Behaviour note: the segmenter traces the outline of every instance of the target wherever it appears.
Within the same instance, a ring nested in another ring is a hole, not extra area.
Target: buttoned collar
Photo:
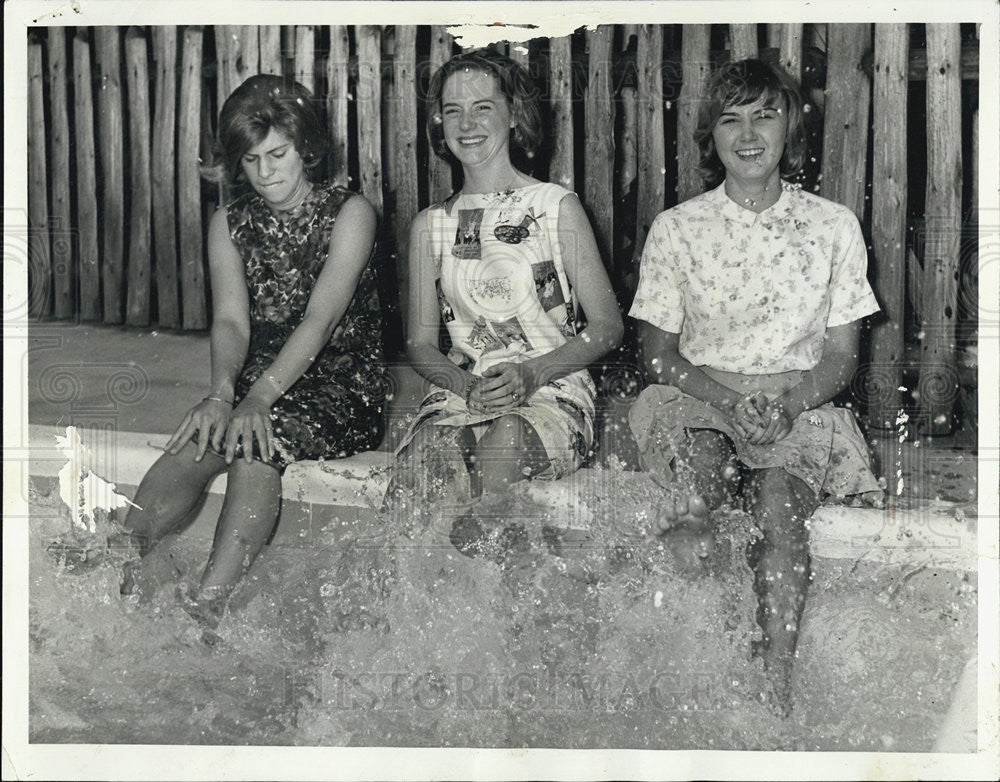
[[[777,201],[766,209],[759,213],[743,207],[734,201],[726,194],[724,182],[708,193],[710,199],[717,204],[724,217],[748,226],[752,226],[761,223],[768,223],[787,216],[791,209],[794,194],[801,186],[781,180],[781,192]]]

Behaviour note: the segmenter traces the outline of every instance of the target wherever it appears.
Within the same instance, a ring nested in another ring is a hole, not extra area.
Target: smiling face
[[[289,137],[272,127],[263,141],[249,149],[241,158],[241,166],[250,184],[272,209],[279,210],[291,209],[298,204],[311,187],[305,173],[305,165],[293,142]]]
[[[788,125],[787,110],[781,97],[770,98],[766,96],[755,102],[738,106],[726,106],[715,125],[712,134],[717,153],[726,170],[727,178],[733,178],[746,185],[761,186],[770,185],[780,178],[779,168],[784,150]]]
[[[509,140],[514,121],[509,107],[494,76],[479,70],[470,69],[455,73],[448,77],[442,89],[441,112],[445,142],[452,153],[464,166],[479,166],[490,163],[501,156],[509,162]]]

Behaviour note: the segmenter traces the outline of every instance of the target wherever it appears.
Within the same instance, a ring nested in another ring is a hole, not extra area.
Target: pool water
[[[118,551],[90,573],[71,575],[44,550],[48,542],[70,529],[68,513],[52,489],[37,483],[31,495],[30,606],[30,738],[31,742],[389,746],[592,747],[698,749],[929,751],[976,636],[976,592],[971,574],[817,559],[801,633],[792,718],[780,719],[760,697],[768,687],[759,661],[749,660],[749,643],[757,636],[752,578],[741,553],[753,528],[740,513],[727,518],[719,533],[730,564],[719,576],[690,581],[677,575],[661,545],[642,533],[653,497],[616,495],[611,481],[598,493],[578,498],[598,522],[587,544],[558,558],[533,534],[532,544],[506,567],[460,556],[436,530],[441,520],[431,512],[347,515],[305,546],[269,546],[237,593],[216,637],[206,636],[176,604],[175,585],[196,582],[207,555],[206,542],[179,537],[164,543],[155,555],[165,583],[151,598],[118,597]],[[521,497],[510,513],[534,529],[541,518],[558,527],[567,521]]]

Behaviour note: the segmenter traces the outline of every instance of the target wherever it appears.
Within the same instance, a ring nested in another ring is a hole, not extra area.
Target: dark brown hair
[[[314,98],[308,89],[293,80],[276,75],[260,74],[249,78],[233,91],[224,103],[220,114],[218,136],[213,149],[213,162],[202,169],[203,175],[214,181],[235,184],[245,179],[240,160],[248,151],[266,138],[272,128],[289,138],[304,163],[307,179],[316,182],[320,174],[319,168],[327,151],[326,131],[314,104]]]
[[[693,137],[699,148],[699,172],[708,184],[716,184],[724,178],[725,170],[716,150],[712,133],[725,108],[750,104],[762,99],[783,101],[788,117],[785,145],[780,164],[780,174],[786,178],[800,172],[805,162],[806,146],[802,97],[798,86],[787,73],[758,59],[746,59],[721,66],[711,77],[704,97],[699,108],[698,123]]]
[[[487,48],[460,53],[451,58],[434,73],[429,84],[427,98],[427,130],[433,152],[450,163],[456,161],[445,141],[441,113],[441,101],[444,85],[448,77],[462,70],[476,70],[496,78],[501,93],[505,99],[515,123],[511,136],[512,151],[531,159],[541,145],[543,134],[536,87],[527,71],[512,59],[491,49]]]

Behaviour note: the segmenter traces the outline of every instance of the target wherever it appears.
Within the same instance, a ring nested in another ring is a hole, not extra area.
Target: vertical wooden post
[[[925,204],[926,228],[922,291],[923,339],[921,344],[919,385],[922,433],[933,435],[949,434],[953,429],[952,410],[958,387],[956,352],[957,285],[960,272],[961,195],[962,188],[961,137],[960,32],[958,24],[927,24],[927,178]]]
[[[129,124],[129,150],[131,179],[126,324],[145,327],[149,323],[151,272],[151,222],[150,127],[149,85],[146,36],[140,28],[130,26],[125,37],[125,44]]]
[[[870,93],[869,79],[860,66],[871,44],[871,25],[866,23],[830,25],[829,30],[821,193],[825,197],[843,204],[852,209],[859,220],[863,219],[866,178],[866,162]]]
[[[869,425],[885,429],[893,428],[901,403],[900,391],[904,343],[907,177],[907,112],[909,37],[908,24],[875,24],[873,107],[872,239],[873,243],[874,290],[883,310],[884,318],[872,327],[871,362],[866,380],[869,401],[866,416]]]
[[[52,27],[48,29],[51,135],[51,175],[52,185],[50,219],[51,262],[53,271],[54,293],[54,317],[59,318],[71,318],[75,313],[76,309],[73,261],[73,249],[70,201],[70,138],[67,84],[67,54],[64,28]]]
[[[261,73],[283,75],[283,68],[281,48],[281,25],[263,25],[258,28],[258,43]]]
[[[700,103],[703,99],[710,74],[710,42],[711,26],[690,24],[682,27],[682,83],[679,101],[677,139],[678,179],[677,189],[678,204],[704,192],[704,182],[697,169],[699,164],[699,151],[693,135],[697,126]]]
[[[633,248],[630,242],[629,231],[624,227],[634,222],[634,210],[637,169],[637,120],[635,79],[627,78],[623,81],[620,93],[620,119],[617,170],[615,181],[616,213],[614,240],[615,267],[612,282],[616,288],[620,288],[620,281],[632,265]],[[637,24],[622,25],[618,56],[625,56],[632,45],[632,40],[637,38]]]
[[[549,180],[573,191],[575,185],[574,166],[574,149],[572,103],[573,99],[571,83],[572,75],[571,35],[550,39],[550,85],[553,141]]]
[[[234,29],[232,25],[215,25],[214,30],[216,65],[216,93],[218,110],[220,110],[225,100],[235,86],[234,66],[232,60]]]
[[[176,183],[175,157],[177,56],[177,28],[173,26],[152,26],[153,48],[156,67],[154,123],[153,128],[153,180],[152,203],[157,293],[158,325],[167,328],[180,327],[180,309],[177,267],[175,187]]]
[[[28,199],[29,313],[30,317],[43,317],[51,314],[51,263],[47,185],[47,165],[44,102],[44,85],[43,52],[41,40],[32,34],[28,44],[28,168],[29,180]]]
[[[611,270],[613,262],[612,240],[614,223],[613,176],[615,153],[615,141],[612,85],[612,48],[614,28],[610,25],[600,25],[596,31],[587,31],[588,65],[588,83],[585,101],[585,126],[584,135],[586,147],[584,171],[584,198],[594,225],[595,234],[606,268]]]
[[[400,25],[395,28],[395,38],[393,91],[395,107],[392,130],[393,150],[393,187],[395,194],[394,226],[395,230],[396,266],[401,319],[405,330],[409,286],[408,263],[408,248],[410,224],[419,210],[416,147],[418,134],[417,117],[417,98],[415,89],[416,55],[416,27],[411,25]]]
[[[512,41],[508,44],[507,51],[507,55],[513,60],[527,70],[530,64],[530,55],[529,42]]]
[[[310,25],[297,25],[295,36],[296,43],[295,50],[295,79],[313,93],[315,89],[315,28]]]
[[[780,52],[780,62],[782,66],[796,81],[801,83],[802,73],[802,59],[803,23],[781,23],[780,28],[780,38],[778,44]]]
[[[121,58],[118,27],[95,27],[100,83],[98,114],[102,193],[101,203],[103,243],[102,257],[103,277],[104,322],[118,325],[123,321],[124,245],[123,233],[124,213],[123,153],[124,146],[123,113],[120,79]]]
[[[637,58],[638,80],[637,112],[638,116],[638,192],[635,254],[627,283],[633,292],[638,279],[638,266],[648,230],[655,216],[665,207],[665,143],[662,72],[662,28],[658,25],[640,25],[639,32]]]
[[[94,129],[94,110],[91,77],[89,27],[78,28],[73,40],[74,116],[74,132],[76,148],[75,176],[77,209],[77,227],[79,234],[79,259],[80,317],[84,320],[100,320],[101,314],[99,253],[97,219],[96,159]]]
[[[758,56],[757,30],[757,24],[730,24],[731,46],[731,61],[737,61]]]
[[[182,308],[182,321],[184,329],[204,329],[208,325],[204,278],[204,265],[202,248],[203,234],[199,166],[201,99],[201,74],[203,43],[203,29],[198,26],[189,26],[184,31],[182,42],[182,63],[178,134],[178,183]]]
[[[348,31],[346,26],[331,26],[329,30],[330,38],[330,50],[327,66],[327,113],[330,132],[330,145],[329,160],[331,180],[334,184],[344,187],[348,186],[348,92],[349,46]]]
[[[447,198],[453,191],[453,180],[451,164],[440,158],[431,150],[429,156],[429,198],[432,203],[440,202]],[[431,76],[452,56],[454,40],[444,26],[431,26],[430,62]]]
[[[359,157],[362,193],[373,205],[380,216],[383,210],[381,148],[381,30],[378,26],[364,25],[356,28],[358,67],[358,79],[356,87],[356,105],[358,125]]]

